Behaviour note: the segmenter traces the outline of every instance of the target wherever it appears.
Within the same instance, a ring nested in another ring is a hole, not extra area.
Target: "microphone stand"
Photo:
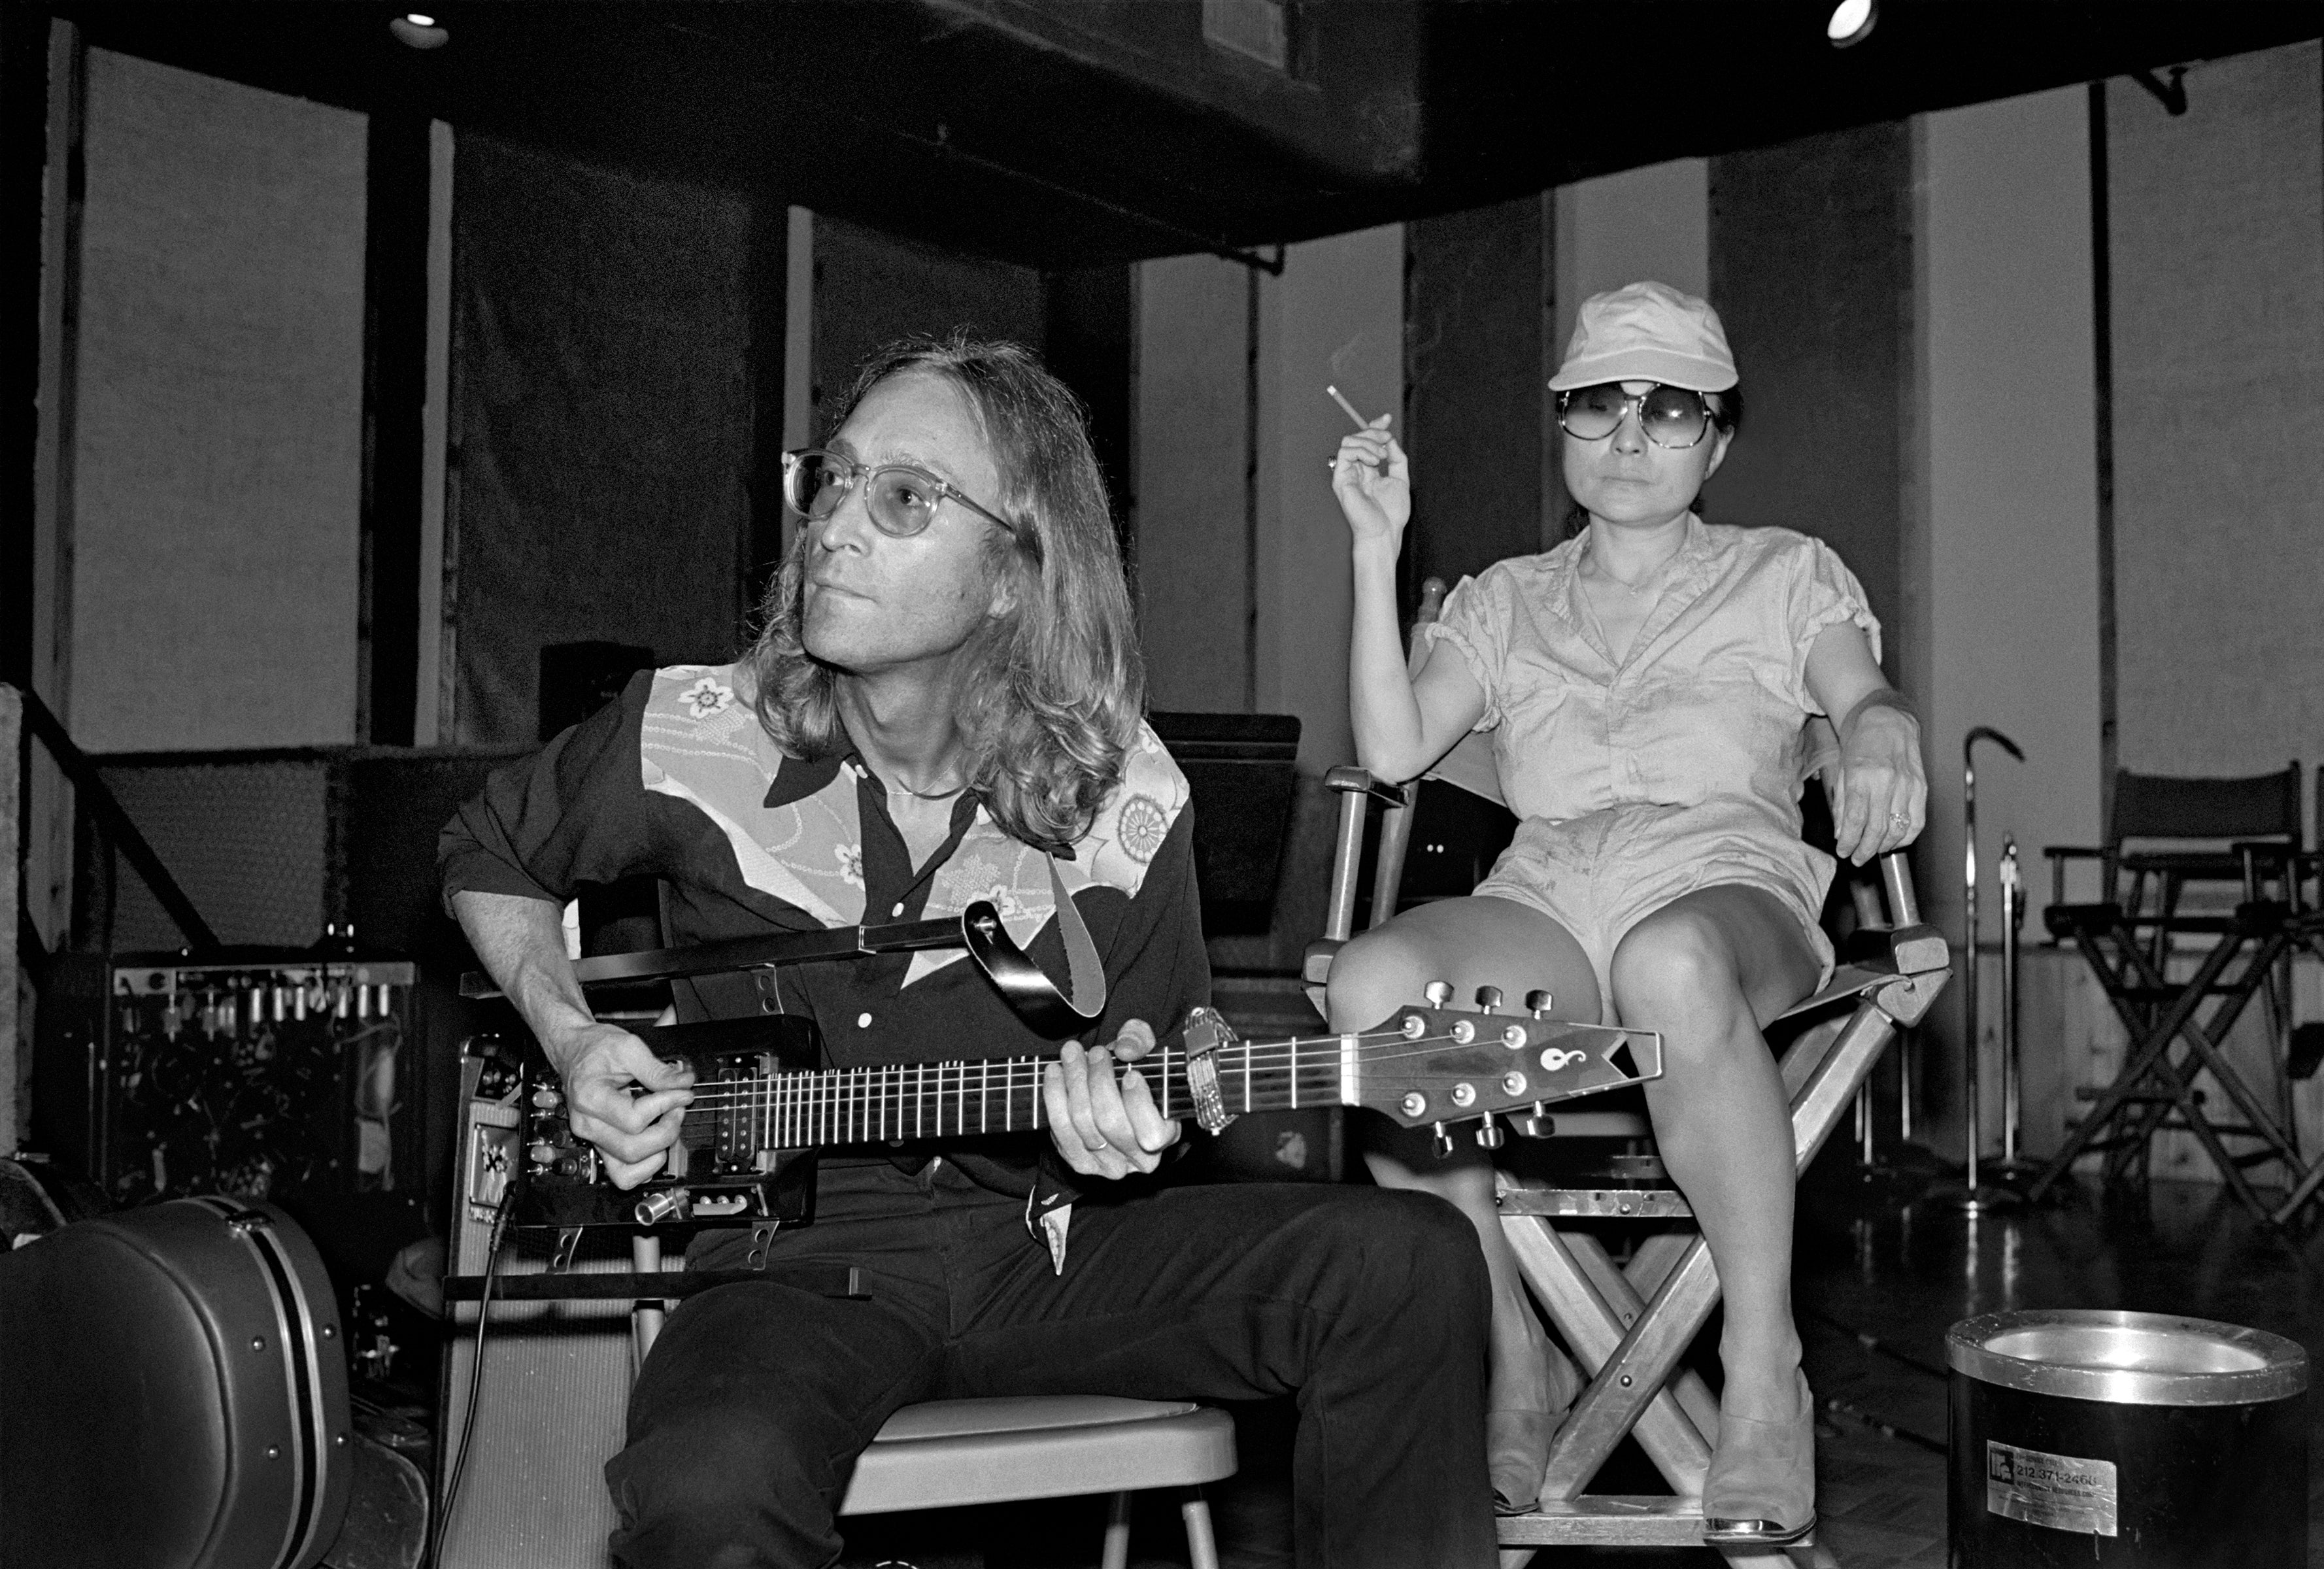
[[[2004,947],[2001,977],[2001,1031],[2004,1080],[2003,1158],[1996,1170],[2005,1182],[2017,1182],[2037,1175],[2044,1163],[2025,1158],[2021,1149],[2024,1117],[2020,1025],[2022,995],[2021,933],[2026,904],[2016,842],[2007,836],[1997,871],[2001,891]]]
[[[2012,740],[1993,727],[1979,725],[1969,730],[1963,743],[1965,835],[1965,933],[1966,973],[1964,977],[1966,1121],[1964,1181],[1942,1185],[1931,1190],[1928,1198],[1939,1206],[1975,1214],[2023,1205],[2023,1196],[2004,1186],[1979,1182],[1980,1121],[1980,1017],[1978,1008],[1978,871],[1975,804],[1975,747],[1980,740],[1994,742],[2022,763],[2024,753]]]

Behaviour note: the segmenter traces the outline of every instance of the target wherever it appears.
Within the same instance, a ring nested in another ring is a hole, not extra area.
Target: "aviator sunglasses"
[[[1713,418],[1702,394],[1691,389],[1654,383],[1641,394],[1628,394],[1618,381],[1562,392],[1558,397],[1558,420],[1563,430],[1579,439],[1595,441],[1611,436],[1632,408],[1637,408],[1641,429],[1649,441],[1666,449],[1685,449],[1697,444],[1709,433]]]
[[[919,467],[906,464],[864,465],[826,449],[802,449],[783,454],[783,484],[786,503],[806,519],[818,521],[831,515],[860,481],[864,486],[866,512],[879,531],[892,537],[912,537],[927,530],[942,500],[952,499],[1021,540],[1026,537],[1011,523],[947,481]]]

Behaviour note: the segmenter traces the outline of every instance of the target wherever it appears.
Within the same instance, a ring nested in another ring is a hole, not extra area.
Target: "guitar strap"
[[[1067,990],[1062,990],[1010,938],[996,909],[989,901],[973,901],[964,912],[963,930],[970,955],[1021,1019],[1037,1032],[1053,1038],[1066,1036],[1095,1021],[1102,1014],[1108,993],[1108,979],[1085,922],[1064,884],[1055,855],[1047,858],[1056,922],[1067,961]]]

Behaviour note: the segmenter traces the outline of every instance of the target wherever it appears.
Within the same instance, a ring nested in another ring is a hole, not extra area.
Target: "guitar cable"
[[[506,1186],[494,1210],[483,1287],[481,1290],[474,1355],[459,1436],[436,1519],[433,1542],[425,1562],[431,1566],[438,1565],[455,1509],[477,1415],[493,1288],[506,1237],[511,1190]]]

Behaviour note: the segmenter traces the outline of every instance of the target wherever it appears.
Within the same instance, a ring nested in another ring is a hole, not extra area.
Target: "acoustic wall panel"
[[[2174,117],[2134,81],[2106,84],[2110,198],[2118,735],[2120,763],[2135,770],[2190,774],[2247,773],[2324,760],[2324,638],[2319,638],[2318,585],[2324,580],[2324,46],[2313,42],[2198,65],[2186,75],[2187,113]]]
[[[596,639],[650,647],[662,661],[724,660],[741,639],[756,446],[750,290],[753,216],[745,198],[594,166],[466,133],[455,144],[449,495],[445,536],[451,713],[438,715],[441,740],[493,745],[536,741],[540,647]]]
[[[67,717],[78,742],[91,752],[323,744],[355,739],[365,142],[364,116],[97,50],[89,51],[71,496],[72,607]]]
[[[1904,449],[1910,426],[1903,406],[1913,272],[1910,127],[1892,121],[1710,160],[1710,296],[1720,314],[1738,361],[1745,405],[1744,425],[1704,495],[1703,516],[1721,523],[1787,526],[1817,536],[1840,552],[1864,586],[1894,647],[1899,624]]]

